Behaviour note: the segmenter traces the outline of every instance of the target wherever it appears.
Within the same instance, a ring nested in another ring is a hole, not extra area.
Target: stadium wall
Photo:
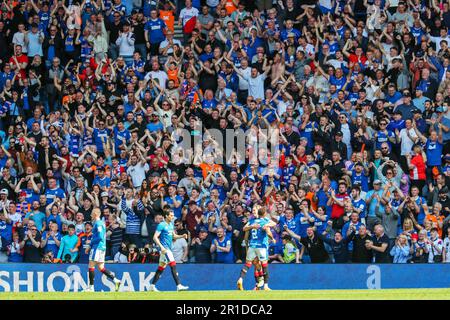
[[[448,288],[450,284],[450,264],[412,264],[404,265],[394,264],[378,265],[356,264],[323,264],[319,265],[307,264],[301,265],[287,264],[271,264],[269,268],[270,274],[270,285],[271,289],[286,290],[319,289],[363,289],[408,288]],[[0,292],[21,291],[28,292],[67,291],[80,291],[85,288],[88,280],[88,270],[87,265],[41,264],[0,264]],[[183,284],[189,286],[191,290],[235,290],[235,285],[242,265],[208,264],[177,265],[178,271]],[[148,291],[156,266],[147,264],[111,264],[106,267],[113,271],[122,281],[121,291]],[[175,285],[169,270],[165,270],[158,284],[158,290],[169,291],[175,290]],[[111,281],[97,271],[95,287],[96,291],[112,291],[114,287]],[[250,271],[244,281],[245,289],[251,289],[254,285],[253,272]]]

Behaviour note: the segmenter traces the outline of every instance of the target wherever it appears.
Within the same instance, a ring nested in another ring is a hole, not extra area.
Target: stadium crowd
[[[158,261],[158,250],[151,240],[164,210],[174,210],[177,234],[188,233],[188,240],[176,239],[173,250],[177,263],[239,263],[245,260],[245,235],[242,229],[256,205],[263,206],[277,225],[272,231],[276,243],[270,243],[270,261],[274,263],[431,263],[450,262],[450,200],[449,195],[450,161],[450,13],[448,1],[428,0],[255,0],[160,0],[2,0],[0,24],[0,208],[1,262],[86,263],[92,228],[90,212],[98,206],[107,225],[108,258],[120,263],[145,263]]]

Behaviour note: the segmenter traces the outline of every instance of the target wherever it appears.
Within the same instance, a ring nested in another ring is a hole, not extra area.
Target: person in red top
[[[96,79],[95,74],[91,66],[87,66],[79,76],[80,79],[84,87],[86,84],[87,81],[94,92],[96,89]]]
[[[195,201],[191,200],[188,204],[188,208],[186,217],[186,221],[187,229],[190,233],[193,238],[198,235],[197,234],[197,225],[201,223],[202,221],[203,211],[199,207]]]
[[[331,195],[329,199],[327,204],[328,206],[332,205],[331,218],[332,220],[336,220],[340,218],[344,213],[344,203],[346,199],[349,199],[349,195],[347,193],[347,187],[345,183],[341,182],[338,187],[338,193],[336,194],[334,190],[331,191]]]
[[[342,52],[349,60],[349,62],[355,64],[360,63],[364,65],[366,63],[367,59],[368,58],[364,55],[363,50],[360,46],[356,48],[354,53],[350,53],[347,51],[349,46],[351,42],[351,39],[349,42],[348,40],[344,47]]]
[[[421,190],[425,186],[426,182],[426,167],[425,160],[426,156],[423,153],[422,147],[418,144],[415,144],[413,147],[414,154],[407,154],[406,156],[408,167],[410,171],[411,186],[415,185]]]
[[[17,80],[22,78],[22,80],[26,78],[26,73],[25,69],[27,68],[29,61],[27,56],[22,53],[22,46],[20,45],[16,45],[15,48],[15,54],[10,58],[9,62],[11,66],[12,70],[17,71],[15,70],[19,70],[19,75],[18,73]]]

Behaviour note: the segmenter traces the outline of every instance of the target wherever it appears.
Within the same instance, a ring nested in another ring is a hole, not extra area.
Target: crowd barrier
[[[270,264],[269,268],[270,274],[270,288],[277,290],[362,289],[408,288],[443,288],[450,287],[450,264],[407,264],[403,265],[395,264],[378,265],[362,264],[301,264]],[[26,292],[81,291],[87,286],[88,278],[88,270],[87,265],[77,264],[73,265],[55,264],[0,264],[0,292]],[[176,266],[183,284],[189,286],[191,290],[235,290],[237,280],[242,265],[208,264],[188,264]],[[157,266],[153,264],[110,264],[106,267],[114,272],[122,282],[120,291],[148,291]],[[96,291],[114,291],[114,284],[97,270],[95,286]],[[170,270],[165,270],[157,286],[159,290],[166,291],[175,290],[175,286]],[[254,285],[254,279],[252,269],[244,280],[244,289],[251,289]]]

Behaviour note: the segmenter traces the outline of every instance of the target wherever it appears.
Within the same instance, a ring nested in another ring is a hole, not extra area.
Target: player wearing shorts
[[[270,290],[268,286],[268,277],[264,278],[265,274],[263,270],[262,263],[258,258],[253,259],[253,264],[255,268],[255,286],[253,290],[262,290],[264,285],[264,290]],[[267,223],[271,222],[271,219],[266,215],[266,212],[264,208],[259,214],[259,218],[263,219],[267,221]],[[274,244],[276,241],[274,238],[270,229],[266,229],[267,234],[268,236],[267,241],[270,237],[270,239]],[[268,241],[264,244],[266,244],[266,249],[268,253],[269,251],[269,243]],[[249,235],[247,231],[246,236]],[[270,226],[274,225],[271,223]]]
[[[160,278],[163,272],[167,265],[169,265],[171,269],[173,277],[177,286],[177,291],[183,291],[188,289],[188,287],[181,284],[176,269],[176,263],[172,251],[172,244],[174,239],[184,238],[187,239],[187,234],[181,235],[177,235],[174,231],[174,226],[173,221],[175,217],[173,211],[169,211],[162,213],[165,217],[164,221],[158,224],[153,239],[155,243],[159,246],[160,250],[160,254],[159,265],[156,272],[154,277],[150,286],[150,291],[159,291],[156,287],[156,283]]]
[[[94,290],[95,266],[108,278],[114,282],[115,286],[115,291],[118,291],[121,283],[110,271],[105,268],[104,264],[105,260],[106,244],[106,227],[104,222],[100,218],[101,212],[99,208],[94,208],[91,213],[91,217],[93,225],[92,234],[92,238],[90,243],[85,250],[86,253],[89,253],[89,287],[83,291],[88,292],[93,292]]]
[[[250,219],[243,229],[244,232],[249,232],[248,249],[247,251],[246,262],[241,272],[240,277],[237,282],[238,289],[243,291],[243,280],[248,270],[252,265],[256,259],[260,262],[262,269],[262,273],[264,286],[264,290],[269,290],[268,285],[269,274],[268,271],[268,249],[270,228],[276,224],[265,217],[265,208],[262,207],[254,209],[254,217]],[[255,277],[260,283],[261,272],[257,269],[260,269],[255,264]]]

